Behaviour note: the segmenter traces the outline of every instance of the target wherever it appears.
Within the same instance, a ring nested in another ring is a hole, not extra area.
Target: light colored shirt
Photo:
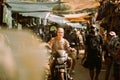
[[[48,43],[52,49],[52,51],[53,53],[57,51],[58,50],[69,50],[70,46],[68,41],[67,40],[63,38],[60,40],[59,40],[55,37],[51,39]]]

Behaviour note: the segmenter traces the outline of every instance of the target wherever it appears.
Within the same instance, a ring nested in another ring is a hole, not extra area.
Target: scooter
[[[53,62],[54,68],[52,72],[52,76],[51,80],[71,80],[69,79],[68,68],[69,70],[68,65],[68,55],[65,50],[58,50],[54,55],[53,53],[52,59],[54,63]]]

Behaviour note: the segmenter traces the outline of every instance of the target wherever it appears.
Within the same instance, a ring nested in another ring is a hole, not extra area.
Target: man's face
[[[59,37],[64,37],[64,31],[61,27],[59,30],[58,28],[57,35]]]

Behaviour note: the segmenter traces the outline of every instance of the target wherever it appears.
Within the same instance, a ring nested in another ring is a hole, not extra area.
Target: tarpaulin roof
[[[52,14],[48,16],[48,20],[49,20],[56,23],[60,24],[64,24],[68,22],[68,21],[63,18],[65,17],[62,17],[55,15]]]
[[[77,18],[86,16],[90,14],[91,13],[81,13],[77,14],[69,14],[63,16],[66,18]]]
[[[57,4],[59,3],[56,2],[7,2],[5,3],[6,5],[9,9],[10,10],[13,12],[17,12],[17,13],[22,15],[23,16],[28,16],[41,18],[45,18],[48,12],[49,13],[51,11],[52,7],[56,5]]]
[[[66,25],[70,26],[74,28],[84,28],[86,26],[83,26],[79,23],[72,23],[67,20],[66,21],[64,17],[63,17],[51,14],[50,14],[47,19],[60,25]]]
[[[31,13],[18,13],[21,14],[23,16],[27,16],[40,18],[45,18],[48,13],[49,12],[33,12]]]
[[[91,13],[80,13],[78,14],[72,14],[64,15],[65,19],[71,22],[78,22],[89,21],[90,20],[90,16],[88,15]]]
[[[46,2],[7,2],[6,4],[10,7],[12,11],[17,12],[25,12],[23,13],[30,12],[40,12],[47,11],[51,11],[51,9],[54,5],[59,4],[55,2],[49,3],[51,2],[47,3],[49,2],[44,3]]]
[[[68,22],[70,23],[65,23],[68,25],[74,28],[85,28],[87,26],[83,26],[79,23],[74,23]]]
[[[71,7],[70,11],[77,11],[82,10],[88,8],[95,8],[99,6],[99,4],[98,0],[62,0],[68,3],[64,3],[70,6]]]

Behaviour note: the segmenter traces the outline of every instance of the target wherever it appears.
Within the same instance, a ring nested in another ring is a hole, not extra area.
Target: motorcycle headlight
[[[66,53],[66,51],[64,50],[59,50],[57,51],[60,57],[63,57]]]
[[[57,58],[57,62],[60,64],[63,64],[66,60],[66,58],[64,57],[60,58]]]

